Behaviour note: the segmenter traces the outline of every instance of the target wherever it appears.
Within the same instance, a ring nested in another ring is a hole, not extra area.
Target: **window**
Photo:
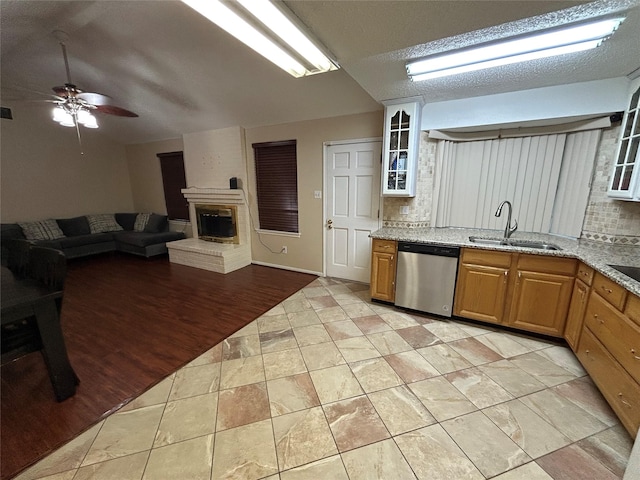
[[[514,217],[518,222],[520,231],[554,233],[579,238],[587,205],[593,166],[600,137],[600,129],[575,133],[462,142],[441,141],[438,147],[432,225],[438,227],[448,226],[469,228],[504,229],[505,218],[496,218],[494,214],[501,200],[511,200],[514,210]]]
[[[183,155],[183,152],[177,152],[161,153],[156,155],[160,160],[167,213],[169,219],[189,220],[189,208],[188,203],[181,190],[186,188],[186,182]]]
[[[298,233],[298,207],[296,139],[287,141],[258,143],[253,144],[255,160],[257,191],[257,197],[260,229],[284,232]]]

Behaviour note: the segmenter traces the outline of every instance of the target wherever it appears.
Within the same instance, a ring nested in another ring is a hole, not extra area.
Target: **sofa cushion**
[[[0,234],[2,240],[13,239],[26,239],[23,232],[22,228],[16,223],[6,224],[4,223],[0,225]]]
[[[135,221],[133,230],[136,232],[144,232],[145,229],[151,215],[150,213],[138,213]]]
[[[105,242],[114,241],[113,233],[106,232],[102,233],[84,235],[80,235],[59,239],[58,241],[61,249],[76,247],[80,246]]]
[[[168,226],[168,219],[167,215],[151,214],[147,223],[145,227],[144,231],[148,233],[157,233],[166,231]]]
[[[90,229],[89,224],[85,216],[80,216],[72,218],[64,219],[58,219],[56,220],[64,235],[68,237],[80,235],[87,235],[91,233]]]
[[[54,219],[47,219],[47,220],[31,222],[20,222],[18,223],[22,229],[27,240],[52,240],[64,237],[64,234]]]
[[[33,245],[61,250],[62,250],[61,241],[65,239],[65,237],[61,237],[63,238],[49,240],[45,240],[35,241]]]
[[[126,231],[120,232],[114,234],[116,241],[119,242],[141,247],[145,247],[150,245],[183,239],[185,235],[181,232],[171,232],[169,231],[157,233],[139,232],[129,232]]]
[[[124,230],[128,231],[132,231],[134,227],[135,221],[138,213],[116,213],[115,218],[118,224],[122,226]]]
[[[114,214],[95,214],[93,215],[87,215],[87,219],[89,224],[91,234],[98,233],[120,231],[124,229],[116,222]]]

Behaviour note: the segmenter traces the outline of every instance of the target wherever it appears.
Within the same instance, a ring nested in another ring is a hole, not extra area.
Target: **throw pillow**
[[[89,224],[91,234],[99,233],[117,231],[123,230],[123,228],[117,223],[113,214],[97,214],[93,215],[87,215],[87,220]]]
[[[65,237],[64,234],[57,223],[55,219],[47,219],[47,220],[31,222],[18,222],[27,240],[52,240]]]
[[[163,232],[167,229],[168,219],[166,215],[155,214],[151,214],[148,221],[144,231],[150,233],[158,233]]]
[[[91,233],[90,229],[89,224],[85,216],[76,217],[67,219],[58,219],[56,220],[59,226],[63,232],[65,236],[70,237],[72,236],[87,235]]]
[[[147,224],[149,220],[151,214],[147,213],[139,213],[137,216],[135,221],[133,230],[139,232],[144,232]]]
[[[117,222],[122,226],[124,230],[131,231],[134,229],[134,226],[137,215],[137,213],[116,213],[115,216]]]

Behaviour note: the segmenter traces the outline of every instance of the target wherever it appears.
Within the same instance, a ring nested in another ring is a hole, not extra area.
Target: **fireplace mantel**
[[[190,204],[191,203],[236,204],[234,205],[245,204],[245,198],[243,190],[235,189],[202,188],[200,187],[192,187],[190,188],[182,189],[181,191]]]
[[[248,208],[243,190],[237,189],[229,189],[192,187],[180,190],[189,203],[190,219],[193,231],[193,238],[167,243],[171,262],[172,262],[222,273],[226,273],[251,264],[250,225],[250,220]],[[195,208],[195,204],[228,205],[235,205],[237,209],[237,220],[236,225],[239,241],[237,245],[219,244],[198,239],[198,224]]]

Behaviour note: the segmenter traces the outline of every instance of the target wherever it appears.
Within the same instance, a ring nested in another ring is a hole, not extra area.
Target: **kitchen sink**
[[[556,245],[547,243],[528,240],[519,240],[499,238],[469,236],[469,240],[473,243],[488,245],[495,245],[519,247],[557,251],[562,249]]]
[[[625,266],[615,265],[609,265],[610,267],[627,276],[635,280],[640,282],[640,267]]]

